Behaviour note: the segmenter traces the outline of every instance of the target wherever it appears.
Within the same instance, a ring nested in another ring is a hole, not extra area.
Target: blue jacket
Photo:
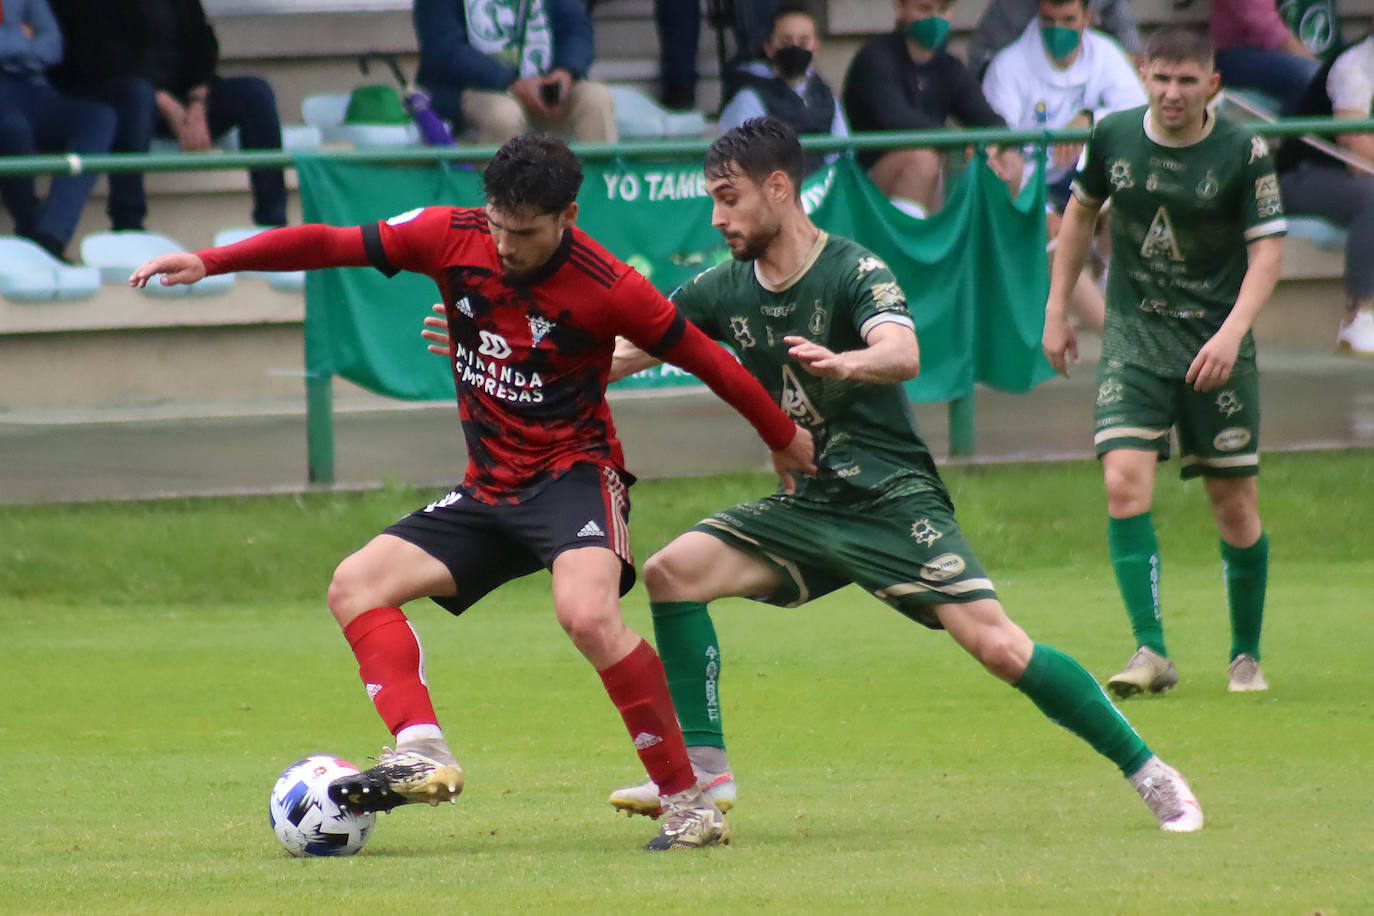
[[[61,60],[63,48],[61,34],[56,20],[46,0],[4,0],[0,21],[0,71],[14,75],[26,77],[40,76]],[[27,23],[34,32],[34,39],[29,39],[20,27]]]
[[[519,77],[516,69],[477,50],[468,41],[466,21],[466,3],[474,0],[414,0],[413,19],[420,49],[420,63],[417,80],[422,86],[503,91]],[[592,23],[585,9],[584,0],[543,0],[553,37],[553,69],[567,69],[574,77],[585,78],[594,58],[594,36]]]

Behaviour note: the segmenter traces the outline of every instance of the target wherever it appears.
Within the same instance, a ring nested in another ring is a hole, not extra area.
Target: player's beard
[[[731,256],[738,261],[753,261],[763,256],[771,244],[778,236],[781,230],[781,223],[775,220],[770,224],[766,225],[748,234],[740,233],[734,233],[726,236],[727,242],[734,240],[740,240],[742,244],[738,248],[731,246]]]

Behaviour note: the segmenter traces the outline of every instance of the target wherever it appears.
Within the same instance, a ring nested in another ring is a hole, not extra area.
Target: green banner
[[[802,201],[820,227],[858,241],[888,261],[907,294],[921,342],[923,373],[907,387],[915,401],[940,402],[971,393],[975,381],[1013,392],[1026,391],[1053,374],[1039,347],[1047,280],[1043,181],[1032,182],[1014,202],[980,158],[949,185],[945,208],[928,220],[914,220],[892,207],[851,161],[845,158],[805,182]],[[425,351],[418,331],[438,293],[429,278],[404,273],[390,280],[368,267],[311,271],[306,284],[306,369],[317,378],[336,374],[378,393],[402,399],[437,400],[454,396],[450,366]],[[711,204],[698,162],[585,163],[578,220],[583,229],[666,292],[730,254],[710,222]],[[304,220],[339,225],[362,224],[428,205],[481,205],[480,175],[469,166],[386,166],[350,164],[302,155],[297,161]],[[676,387],[697,382],[671,366],[618,382],[616,388]]]

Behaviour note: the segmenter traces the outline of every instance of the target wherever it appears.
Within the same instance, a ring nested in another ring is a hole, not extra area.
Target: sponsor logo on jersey
[[[1109,180],[1114,192],[1134,187],[1134,182],[1129,161],[1124,159],[1115,159],[1109,167]]]
[[[782,370],[782,389],[780,397],[780,406],[786,415],[803,425],[812,426],[822,424],[824,420],[809,399],[803,386],[790,365],[783,365]]]
[[[1151,156],[1148,161],[1150,167],[1155,167],[1174,172],[1182,172],[1187,168],[1184,164],[1172,159],[1156,156]]]
[[[1173,261],[1184,261],[1172,224],[1165,207],[1160,205],[1146,233],[1140,252],[1141,258],[1151,258],[1161,254],[1166,255]]]
[[[860,276],[866,273],[876,270],[886,270],[887,266],[882,260],[874,256],[864,256],[859,258],[857,271]]]
[[[1251,432],[1247,429],[1239,427],[1232,427],[1223,430],[1217,434],[1213,441],[1213,446],[1219,451],[1237,451],[1245,447],[1251,442],[1252,436]]]
[[[760,311],[764,316],[772,318],[779,318],[784,317],[794,311],[796,307],[795,303],[788,303],[783,305],[769,306],[761,306]]]
[[[1271,173],[1263,176],[1255,181],[1255,199],[1257,216],[1262,219],[1281,214],[1282,208],[1280,190],[1277,176]]]
[[[944,535],[934,527],[928,518],[922,518],[913,523],[910,535],[919,543],[928,547]]]
[[[477,353],[496,359],[503,359],[509,357],[513,351],[503,336],[484,330],[479,330],[481,341]]]
[[[531,333],[531,345],[536,348],[545,336],[556,326],[556,323],[551,321],[544,317],[539,315],[527,315],[528,323]]]
[[[1219,412],[1229,417],[1243,409],[1244,405],[1233,390],[1228,389],[1219,393],[1216,399],[1216,406]]]
[[[730,320],[730,331],[741,348],[751,348],[756,345],[756,341],[749,327],[748,320],[745,316],[732,316]]]
[[[870,292],[873,297],[875,305],[879,310],[886,311],[899,310],[906,306],[904,294],[897,282],[880,282],[873,284],[870,288]]]
[[[954,577],[962,573],[966,568],[966,564],[963,558],[954,553],[944,553],[923,564],[922,571],[922,577],[932,581],[943,581]]]
[[[848,467],[839,468],[834,471],[836,478],[845,479],[857,476],[862,473],[862,469],[860,465],[856,464]]]
[[[389,218],[385,221],[388,225],[393,226],[401,225],[414,219],[423,212],[423,208],[416,208],[396,215]]]
[[[469,318],[475,317],[469,297],[465,296],[458,300],[454,305],[455,310]]]

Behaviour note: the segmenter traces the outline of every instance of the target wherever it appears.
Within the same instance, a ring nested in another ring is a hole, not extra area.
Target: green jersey
[[[731,346],[746,369],[760,381],[787,414],[814,436],[818,475],[798,479],[797,498],[818,501],[842,500],[852,506],[892,496],[933,489],[945,493],[928,449],[918,433],[910,404],[902,384],[874,384],[826,379],[809,374],[788,354],[784,336],[802,336],[837,353],[864,347],[867,333],[881,323],[894,322],[915,329],[901,288],[883,261],[856,242],[822,233],[802,268],[777,288],[758,277],[754,262],[726,262],[703,272],[671,295],[681,314],[708,335]]]
[[[1187,146],[1168,145],[1149,127],[1147,106],[1106,115],[1094,128],[1084,165],[1073,182],[1073,194],[1084,204],[1095,208],[1111,197],[1112,262],[1107,293],[1107,314],[1102,357],[1143,367],[1163,377],[1183,378],[1201,346],[1216,333],[1233,307],[1248,266],[1247,244],[1263,237],[1284,235],[1286,226],[1273,160],[1264,141],[1229,121],[1209,116],[1207,131],[1201,139]],[[1238,371],[1254,367],[1254,341],[1248,332],[1239,349]]]

